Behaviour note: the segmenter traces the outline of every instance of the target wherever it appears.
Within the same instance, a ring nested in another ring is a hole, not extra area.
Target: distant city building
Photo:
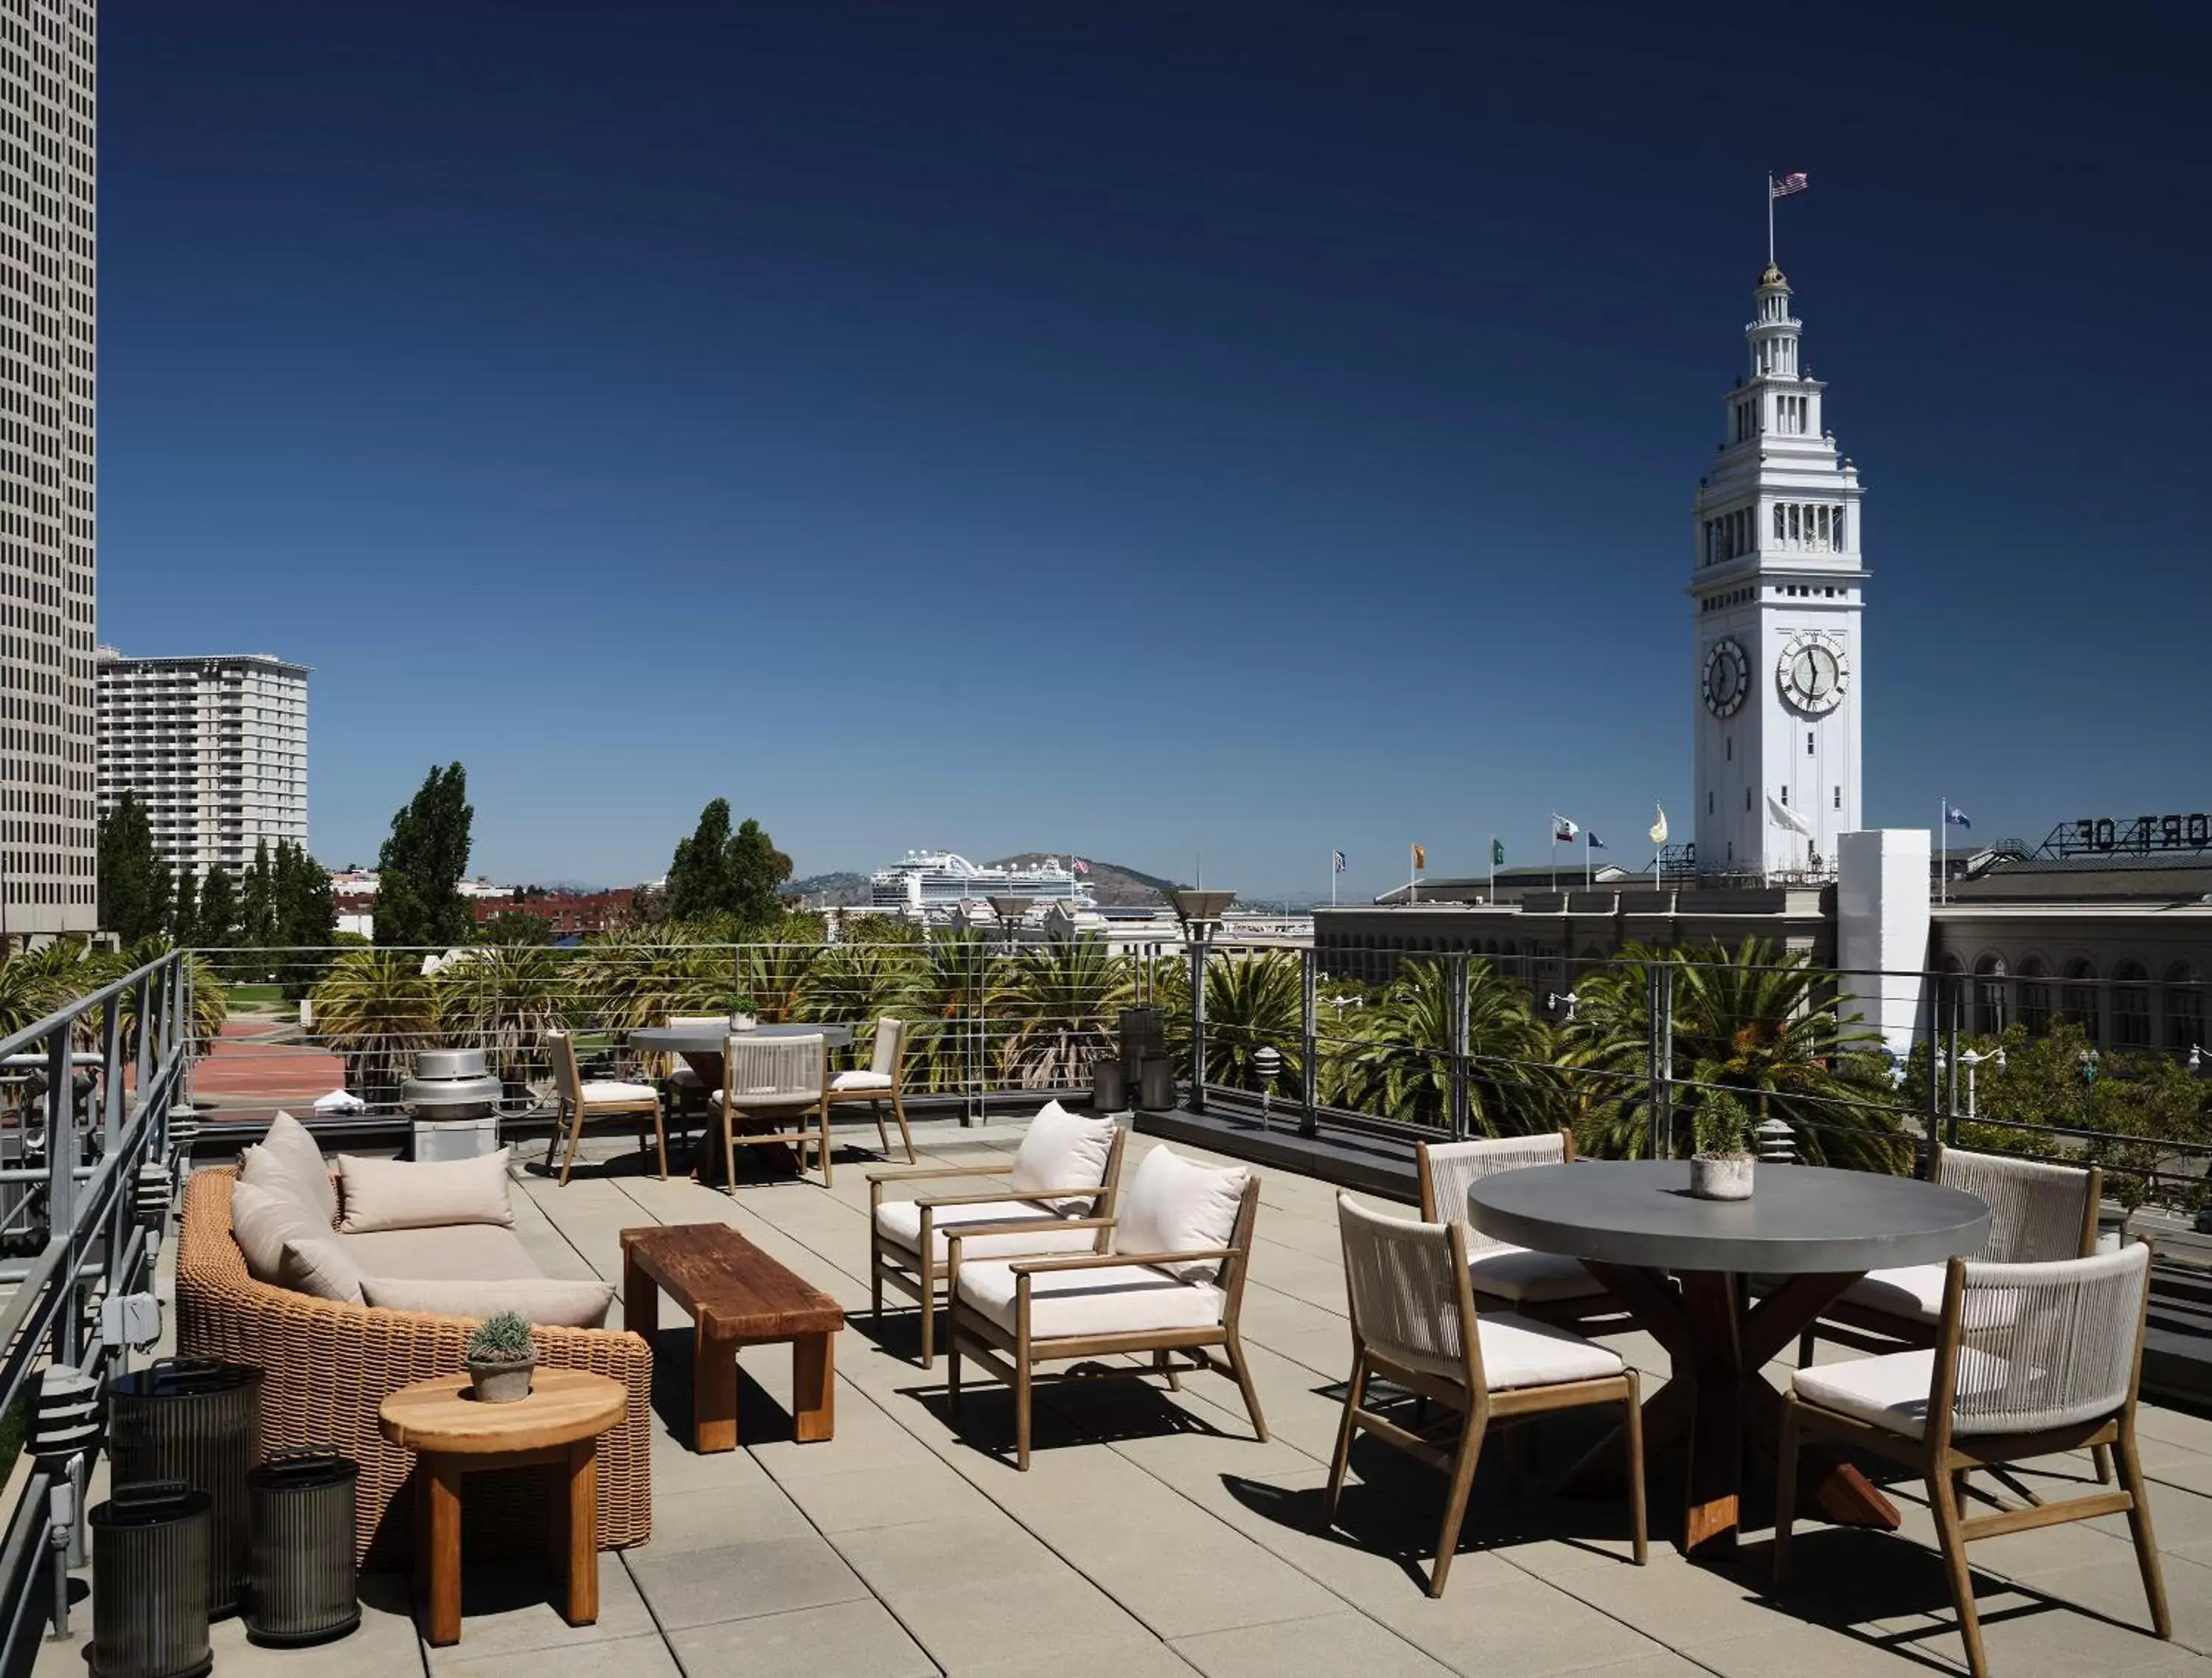
[[[0,594],[6,629],[0,648],[0,938],[96,929],[95,611],[95,192],[96,0],[18,0],[0,37],[0,98],[15,143],[7,184],[9,236],[0,246],[10,306],[9,355],[0,356],[0,398],[9,422],[0,431]]]
[[[556,939],[596,934],[628,922],[635,894],[631,889],[618,889],[591,893],[550,893],[500,897],[472,894],[471,909],[479,925],[504,915],[523,915],[544,921]]]
[[[288,840],[304,846],[307,836],[307,667],[262,654],[132,658],[103,647],[98,652],[98,796],[103,814],[128,790],[149,812],[157,851],[173,869],[190,869],[197,880],[219,862],[234,877],[252,860],[258,845]]]

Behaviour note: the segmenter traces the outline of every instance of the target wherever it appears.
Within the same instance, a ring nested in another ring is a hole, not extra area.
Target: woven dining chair
[[[598,1119],[628,1116],[638,1120],[640,1152],[645,1148],[644,1118],[650,1116],[662,1180],[667,1177],[665,1137],[659,1094],[648,1085],[614,1081],[585,1081],[580,1076],[573,1037],[566,1031],[549,1031],[545,1036],[556,1092],[556,1119],[549,1143],[544,1166],[549,1170],[565,1134],[567,1144],[558,1181],[568,1184],[585,1124]]]
[[[806,1168],[806,1147],[817,1146],[824,1188],[831,1186],[832,1176],[826,1083],[826,1047],[823,1035],[764,1037],[749,1032],[732,1034],[724,1043],[724,1086],[709,1098],[721,1114],[727,1188],[735,1192],[735,1147],[779,1146],[796,1149],[802,1174]],[[793,1130],[738,1134],[737,1121],[798,1115],[803,1122]],[[817,1126],[809,1129],[802,1120],[811,1109],[817,1116]]]
[[[1563,1128],[1554,1133],[1419,1145],[1416,1150],[1422,1220],[1459,1225],[1466,1228],[1472,1284],[1479,1305],[1569,1325],[1617,1309],[1605,1287],[1574,1257],[1527,1249],[1486,1235],[1468,1221],[1468,1191],[1476,1183],[1499,1173],[1574,1161],[1572,1131]]]
[[[1355,1354],[1328,1485],[1326,1519],[1334,1525],[1355,1433],[1366,1431],[1448,1474],[1449,1490],[1427,1594],[1441,1596],[1456,1547],[1485,1438],[1491,1426],[1559,1410],[1603,1404],[1622,1406],[1634,1562],[1642,1566],[1648,1556],[1638,1374],[1618,1354],[1560,1328],[1510,1313],[1480,1316],[1470,1281],[1468,1230],[1463,1223],[1417,1222],[1367,1210],[1346,1195],[1337,1199]],[[1369,1383],[1377,1375],[1425,1401],[1436,1401],[1459,1413],[1462,1421],[1451,1451],[1367,1407]]]
[[[888,1153],[890,1145],[882,1106],[887,1099],[898,1127],[908,1164],[915,1164],[917,1158],[902,1102],[902,1069],[908,1022],[886,1015],[875,1023],[870,1067],[838,1073],[830,1079],[826,1097],[830,1105],[866,1100],[870,1103],[884,1151]]]
[[[1778,1585],[1788,1577],[1800,1444],[1820,1439],[1873,1452],[1916,1469],[1924,1478],[1971,1674],[1985,1678],[1987,1668],[1965,1547],[1974,1540],[2114,1514],[2126,1515],[2155,1635],[2170,1638],[2171,1623],[2135,1432],[2151,1249],[2136,1243],[2115,1252],[2023,1265],[1952,1259],[1948,1262],[1936,1345],[1797,1371],[1784,1399],[1773,1564]],[[2083,1447],[2108,1447],[2118,1458],[2121,1486],[2058,1502],[2030,1501],[1969,1517],[1961,1510],[1966,1473]]]

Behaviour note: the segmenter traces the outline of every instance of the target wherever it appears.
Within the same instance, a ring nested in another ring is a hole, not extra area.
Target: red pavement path
[[[311,1044],[269,1040],[276,1034],[292,1029],[256,1020],[233,1020],[225,1023],[221,1037],[198,1061],[192,1076],[194,1094],[213,1097],[260,1097],[283,1102],[308,1101],[343,1086],[344,1069],[340,1058]]]

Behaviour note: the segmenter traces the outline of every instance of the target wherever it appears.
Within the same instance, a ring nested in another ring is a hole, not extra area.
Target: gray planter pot
[[[524,1360],[494,1362],[465,1361],[465,1366],[471,1377],[476,1399],[485,1403],[518,1402],[530,1395],[532,1373],[538,1360],[534,1355]]]
[[[1698,1198],[1716,1201],[1742,1201],[1753,1196],[1755,1156],[1747,1154],[1717,1157],[1698,1154],[1692,1158],[1691,1193]]]

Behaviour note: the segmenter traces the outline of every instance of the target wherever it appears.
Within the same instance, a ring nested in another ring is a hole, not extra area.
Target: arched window
[[[2083,1026],[2092,1043],[2100,1041],[2100,1024],[2096,969],[2087,959],[2077,958],[2067,963],[2060,998],[2060,1010],[2064,1018]]]
[[[2031,956],[2023,959],[2020,967],[2018,994],[2019,1018],[2026,1030],[2033,1036],[2041,1037],[2048,1032],[2051,1016],[2051,994],[2049,980],[2051,970],[2048,963],[2039,957]]]
[[[2183,1055],[2206,1043],[2206,1006],[2202,974],[2190,963],[2183,960],[2167,968],[2164,982],[2164,1012],[2166,1024],[2166,1048]]]
[[[1974,991],[1975,1030],[1993,1036],[2001,1035],[2009,1022],[2009,1001],[2007,966],[2002,956],[1986,955],[1977,963]]]
[[[2116,966],[2113,976],[2113,1033],[2115,1048],[2147,1051],[2153,1044],[2148,970],[2140,962],[2126,961]]]
[[[1937,1031],[1948,1031],[1955,1021],[1963,1026],[1972,1024],[1961,1018],[1960,1011],[1965,1000],[1964,964],[1957,956],[1947,955],[1940,959],[1935,988],[1935,1022]]]

